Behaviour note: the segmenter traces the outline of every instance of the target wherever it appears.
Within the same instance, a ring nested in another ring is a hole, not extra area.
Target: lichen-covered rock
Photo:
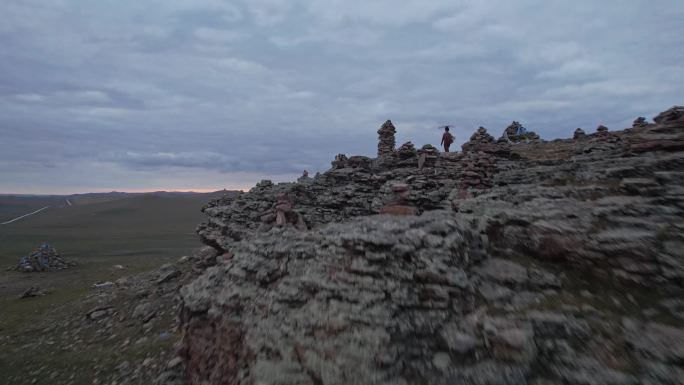
[[[677,107],[649,123],[621,131],[602,130],[565,140],[520,144],[496,141],[481,127],[463,147],[463,153],[440,155],[427,146],[417,151],[409,143],[378,158],[338,157],[329,171],[297,183],[260,183],[247,194],[219,199],[204,207],[209,220],[198,229],[203,240],[217,250],[209,259],[214,265],[181,291],[183,306],[181,317],[183,369],[189,384],[604,384],[678,384],[684,371],[681,347],[684,282],[684,122]],[[307,227],[260,228],[260,215],[269,209],[285,193]],[[377,215],[390,206],[412,209],[409,215]]]
[[[282,231],[276,236],[266,234],[232,245],[233,258],[209,270],[199,279],[182,289],[184,330],[185,335],[183,349],[191,383],[234,384],[302,384],[397,383],[408,370],[427,379],[444,376],[424,369],[423,362],[431,362],[440,351],[438,334],[445,322],[472,309],[473,292],[464,268],[484,257],[483,241],[479,235],[461,226],[446,211],[417,217],[367,217],[344,224],[326,226],[315,232]],[[414,337],[435,334],[434,341]]]

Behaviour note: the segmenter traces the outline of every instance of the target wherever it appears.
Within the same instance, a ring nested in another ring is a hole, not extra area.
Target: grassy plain
[[[146,194],[124,195],[118,194],[70,198],[71,206],[67,204],[64,197],[23,197],[19,198],[0,196],[0,223],[45,206],[52,206],[39,213],[0,227],[0,332],[6,352],[11,354],[13,337],[33,332],[33,325],[42,323],[48,318],[58,319],[62,316],[81,311],[81,300],[93,292],[92,284],[102,281],[113,281],[123,276],[157,268],[164,263],[176,260],[202,246],[195,232],[195,227],[205,219],[199,209],[210,200],[222,196],[223,192],[203,194]],[[78,266],[62,271],[39,273],[22,273],[6,269],[16,265],[20,257],[27,254],[44,241],[54,246],[65,259],[76,262]],[[19,299],[20,294],[32,286],[37,286],[52,293],[43,297]],[[4,360],[0,356],[0,373],[4,365],[16,365],[10,354]],[[115,269],[114,265],[123,265],[125,269]],[[46,351],[46,360],[52,353]]]

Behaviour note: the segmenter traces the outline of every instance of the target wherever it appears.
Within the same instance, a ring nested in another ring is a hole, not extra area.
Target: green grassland
[[[49,204],[56,201],[63,205],[53,205],[48,209],[10,224],[0,226],[0,326],[0,332],[17,332],[19,327],[35,317],[42,317],[45,313],[62,307],[88,293],[94,283],[107,280],[115,280],[121,276],[152,269],[189,253],[202,246],[194,230],[204,217],[200,210],[208,201],[223,194],[219,192],[206,194],[160,194],[112,195],[110,201],[102,197],[89,199],[85,202],[75,199],[72,206],[65,205],[64,198],[34,197],[34,201],[0,197],[3,206],[8,207],[12,203],[15,211],[21,205],[18,216],[32,211],[33,207]],[[68,270],[44,273],[23,273],[5,270],[17,263],[20,257],[27,254],[43,242],[49,242],[66,260],[77,262],[77,266]],[[19,300],[18,296],[32,285],[52,291],[49,296],[29,300]],[[124,270],[114,269],[113,265],[124,265]]]
[[[0,345],[4,346],[0,354],[0,385],[6,379],[12,378],[12,384],[27,383],[46,384],[56,383],[46,373],[59,369],[71,376],[71,380],[58,383],[81,384],[92,384],[92,365],[96,361],[104,373],[113,373],[118,363],[128,360],[135,362],[147,356],[158,354],[178,337],[163,341],[154,338],[145,344],[132,346],[124,352],[118,348],[123,340],[136,329],[126,328],[105,344],[91,344],[78,351],[65,350],[65,342],[45,344],[46,339],[73,333],[66,320],[81,319],[89,309],[88,299],[98,294],[92,284],[156,269],[164,263],[175,261],[202,246],[195,232],[195,227],[205,219],[200,207],[227,192],[202,194],[170,193],[124,194],[119,193],[66,196],[24,196],[20,197],[0,196],[0,223],[48,206],[48,209],[6,225],[0,225]],[[16,266],[21,256],[26,255],[43,242],[49,242],[66,260],[77,262],[76,266],[62,271],[31,273],[23,273],[7,269]],[[48,296],[20,299],[20,295],[32,285],[49,291]],[[172,324],[172,319],[158,321]],[[41,345],[36,345],[31,341],[39,341]],[[54,325],[54,331],[46,334]]]
[[[68,205],[63,197],[47,196],[0,196],[0,223],[11,220],[17,217],[34,211],[46,206],[55,206]]]

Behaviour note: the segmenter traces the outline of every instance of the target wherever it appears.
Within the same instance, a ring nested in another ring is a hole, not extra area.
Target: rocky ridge
[[[394,150],[393,126],[382,125],[378,158],[338,155],[329,171],[291,183],[275,184],[264,180],[247,193],[214,201],[203,208],[209,219],[197,232],[217,252],[195,262],[207,270],[181,289],[180,329],[183,335],[179,350],[182,363],[161,374],[157,383],[232,384],[681,384],[684,377],[684,254],[684,107],[673,107],[648,123],[642,120],[626,131],[610,131],[603,127],[593,134],[576,133],[573,139],[528,144],[497,141],[481,127],[458,154],[434,154],[427,146],[418,151],[410,142]],[[400,192],[401,204],[413,209],[400,215],[376,215],[395,203]],[[296,213],[296,222],[264,220],[279,212]]]

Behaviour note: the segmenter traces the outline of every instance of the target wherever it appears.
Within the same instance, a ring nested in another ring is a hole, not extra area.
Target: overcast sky
[[[600,123],[612,129],[626,128],[636,116],[651,117],[684,100],[684,2],[680,0],[471,1],[391,0],[1,0],[0,5],[0,193],[72,193],[77,192],[248,188],[260,179],[291,180],[305,170],[325,171],[336,153],[375,156],[378,127],[388,118],[396,124],[398,145],[409,139],[417,146],[440,143],[439,124],[452,123],[459,144],[482,124],[497,138],[513,119],[547,139],[570,137],[577,126],[592,132]]]

